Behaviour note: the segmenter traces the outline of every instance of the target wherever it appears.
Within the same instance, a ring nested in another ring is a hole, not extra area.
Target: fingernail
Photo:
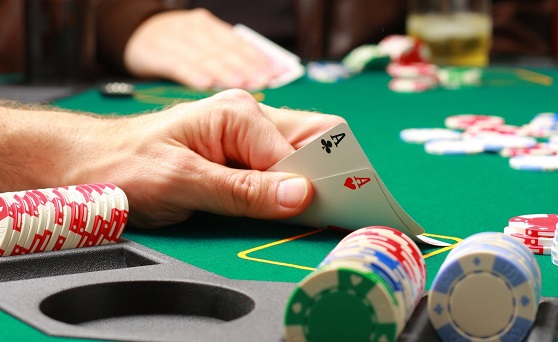
[[[295,177],[284,180],[279,183],[277,193],[277,199],[279,204],[284,207],[291,208],[295,208],[301,205],[305,199],[308,193],[308,187],[307,183],[305,179],[300,177]]]

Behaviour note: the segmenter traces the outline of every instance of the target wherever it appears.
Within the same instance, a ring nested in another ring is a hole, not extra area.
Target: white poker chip
[[[510,158],[509,163],[510,167],[518,170],[539,171],[558,171],[558,156],[554,155],[532,156],[519,156]]]
[[[488,152],[499,152],[505,148],[529,148],[533,147],[537,145],[537,141],[532,137],[528,137],[513,135],[505,135],[494,134],[490,135],[482,135],[468,140],[471,141],[478,141],[484,145],[484,150]]]
[[[470,140],[436,140],[425,143],[425,151],[431,154],[450,155],[454,155],[475,154],[484,152],[484,144],[478,141]]]
[[[437,80],[435,77],[425,76],[420,77],[412,78],[393,78],[388,84],[388,88],[393,91],[397,92],[406,93],[410,93],[423,92],[435,88],[437,85]]]
[[[400,78],[414,78],[426,76],[436,79],[437,75],[437,66],[433,64],[425,63],[413,63],[405,64],[395,63],[391,63],[387,66],[386,70],[389,75],[393,77]]]
[[[429,141],[436,140],[453,140],[460,139],[461,133],[457,131],[448,129],[438,128],[408,128],[410,129],[405,129],[400,132],[400,138],[404,141],[410,143],[425,143]]]

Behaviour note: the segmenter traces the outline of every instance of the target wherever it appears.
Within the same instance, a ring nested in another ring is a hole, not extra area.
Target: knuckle
[[[197,8],[189,10],[189,11],[191,15],[195,16],[200,19],[205,19],[214,18],[213,14],[208,10],[204,8]]]
[[[231,190],[230,195],[234,212],[238,214],[240,213],[253,212],[256,210],[261,210],[265,205],[268,192],[264,186],[264,182],[261,173],[253,172],[239,172],[229,179],[229,182]]]

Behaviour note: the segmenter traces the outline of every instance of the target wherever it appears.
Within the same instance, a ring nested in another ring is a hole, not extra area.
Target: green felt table
[[[523,125],[538,113],[558,110],[558,86],[554,81],[558,76],[558,70],[548,69],[490,68],[486,70],[481,86],[454,90],[438,89],[422,93],[395,93],[388,89],[389,76],[384,71],[369,71],[347,80],[331,84],[317,83],[303,78],[283,88],[262,91],[253,95],[268,105],[332,113],[345,117],[365,152],[389,190],[405,210],[430,234],[449,237],[443,240],[451,243],[483,231],[503,231],[509,218],[520,214],[557,213],[558,173],[521,171],[510,168],[507,159],[495,154],[485,154],[465,156],[443,156],[427,154],[421,145],[403,143],[398,135],[402,129],[416,127],[443,127],[445,118],[450,115],[478,113],[503,116],[512,125]],[[232,279],[297,282],[309,273],[343,237],[341,233],[288,225],[281,223],[198,213],[184,223],[151,231],[126,230],[125,237],[167,255]],[[212,94],[193,91],[175,84],[162,82],[137,83],[135,98],[105,98],[95,88],[53,103],[64,108],[107,114],[114,113],[123,115],[161,109],[176,102],[202,98]],[[0,313],[0,339],[22,337],[26,339],[52,341],[65,339],[47,336],[4,313]],[[550,256],[536,256],[543,274],[543,296],[558,297],[558,268],[551,263]],[[427,260],[428,287],[448,252],[421,245]]]

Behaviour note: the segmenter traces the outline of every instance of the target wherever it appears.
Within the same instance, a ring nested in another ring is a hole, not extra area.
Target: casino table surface
[[[524,214],[557,213],[558,172],[537,172],[516,170],[509,167],[508,160],[496,154],[456,156],[431,155],[419,144],[407,144],[400,140],[399,132],[405,128],[444,127],[444,118],[456,114],[485,114],[502,116],[511,125],[527,124],[536,113],[558,111],[558,70],[550,68],[527,69],[511,67],[492,67],[485,70],[481,86],[450,90],[441,88],[422,93],[396,93],[388,89],[389,76],[383,71],[368,71],[337,83],[319,83],[303,78],[285,87],[253,93],[254,97],[267,105],[337,114],[345,118],[377,172],[399,204],[432,236],[453,244],[475,233],[487,231],[502,232],[510,217]],[[202,213],[197,213],[186,222],[156,230],[134,230],[127,227],[125,238],[168,256],[230,279],[282,282],[298,282],[312,271],[344,235],[338,232],[290,225],[280,222],[228,217]],[[106,114],[126,115],[157,110],[178,102],[200,99],[212,95],[207,92],[197,92],[169,82],[143,82],[135,84],[136,94],[130,98],[104,98],[95,87],[52,103],[62,108]],[[50,336],[4,312],[0,312],[0,340],[64,341],[77,339]],[[543,297],[558,297],[558,269],[547,255],[536,255],[543,277]],[[427,289],[450,248],[437,248],[421,245],[427,267]]]

